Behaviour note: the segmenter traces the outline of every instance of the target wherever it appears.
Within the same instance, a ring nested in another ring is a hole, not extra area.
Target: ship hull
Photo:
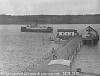
[[[53,33],[53,28],[51,27],[52,28],[42,29],[29,29],[25,27],[21,27],[21,32],[38,32],[49,33]]]

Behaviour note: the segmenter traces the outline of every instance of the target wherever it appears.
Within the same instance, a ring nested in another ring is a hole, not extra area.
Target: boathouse
[[[73,29],[58,29],[57,32],[57,38],[64,40],[69,39],[67,38],[72,37],[78,34],[77,30]]]
[[[99,36],[96,30],[95,31],[92,27],[88,26],[87,28],[82,31],[82,43],[85,45],[93,45],[98,43],[99,37]]]
[[[82,31],[82,35],[86,34],[90,34],[90,33],[94,35],[96,38],[97,34],[97,31],[92,28],[93,27],[88,26],[87,28]]]

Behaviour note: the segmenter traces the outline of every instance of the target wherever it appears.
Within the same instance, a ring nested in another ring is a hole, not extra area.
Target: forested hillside
[[[0,15],[0,24],[27,24],[35,22],[37,19],[38,21],[38,23],[45,24],[99,24],[100,22],[100,14],[95,14],[97,15],[27,15],[19,16],[5,15]]]

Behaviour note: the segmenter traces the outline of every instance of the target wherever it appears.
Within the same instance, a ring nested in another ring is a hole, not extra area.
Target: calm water
[[[1,61],[0,65],[0,69],[3,68],[3,69],[6,68],[4,69],[10,68],[8,66],[6,67],[1,66],[5,64],[2,63],[8,62],[6,63],[12,64],[22,61],[21,58],[26,57],[25,59],[30,61],[26,61],[25,64],[26,65],[27,63],[26,62],[32,61],[32,57],[34,60],[34,57],[39,57],[40,55],[40,53],[38,52],[33,52],[38,50],[38,51],[42,50],[38,48],[41,47],[43,43],[43,39],[43,37],[45,41],[44,42],[45,43],[49,43],[47,39],[50,37],[55,37],[57,33],[57,29],[62,28],[70,29],[74,29],[78,30],[79,33],[88,26],[91,26],[98,31],[99,34],[100,32],[100,25],[98,24],[99,25],[95,24],[54,24],[54,25],[49,24],[46,26],[52,26],[54,29],[54,33],[52,34],[53,33],[48,34],[50,33],[41,33],[25,32],[20,32],[21,30],[20,31],[21,26],[19,25],[0,25],[0,63]],[[98,46],[94,47],[92,47],[93,49],[91,50],[95,49],[95,53],[98,57],[97,56],[98,60],[100,58],[99,54],[100,56],[100,44],[99,42]],[[82,48],[85,50],[87,50],[87,48],[85,47]],[[27,57],[30,57],[28,60]],[[45,47],[44,49],[46,50]],[[30,59],[31,57],[31,61]],[[25,61],[24,59],[23,61]],[[23,64],[24,66],[24,63]]]
[[[32,47],[36,46],[41,42],[42,44],[42,38],[44,37],[45,39],[49,37],[56,36],[56,33],[58,32],[56,32],[58,28],[74,29],[78,30],[79,33],[82,33],[80,32],[88,26],[91,26],[95,29],[100,33],[100,25],[98,24],[53,24],[55,25],[51,24],[53,25],[49,24],[51,25],[48,24],[47,26],[50,26],[54,27],[54,33],[52,34],[44,33],[46,34],[42,33],[36,33],[30,32],[32,33],[26,32],[20,32],[20,30],[21,26],[19,25],[0,25],[0,47],[2,48],[0,48],[2,51],[5,50],[22,50],[24,51],[25,49],[29,50],[33,49]]]

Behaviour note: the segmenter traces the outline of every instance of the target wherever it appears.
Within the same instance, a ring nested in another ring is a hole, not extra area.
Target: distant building
[[[93,44],[91,45],[96,44],[97,44],[99,39],[99,36],[96,30],[95,31],[92,27],[88,26],[87,28],[82,31],[82,40],[83,44],[89,45]]]
[[[73,29],[58,29],[57,32],[57,38],[64,40],[68,39],[68,38],[73,36],[78,35],[78,34],[77,30]]]
[[[87,28],[82,31],[82,37],[84,38],[85,37],[89,37],[87,36],[92,35],[96,37],[97,35],[97,31],[92,28],[93,27],[88,26]]]

